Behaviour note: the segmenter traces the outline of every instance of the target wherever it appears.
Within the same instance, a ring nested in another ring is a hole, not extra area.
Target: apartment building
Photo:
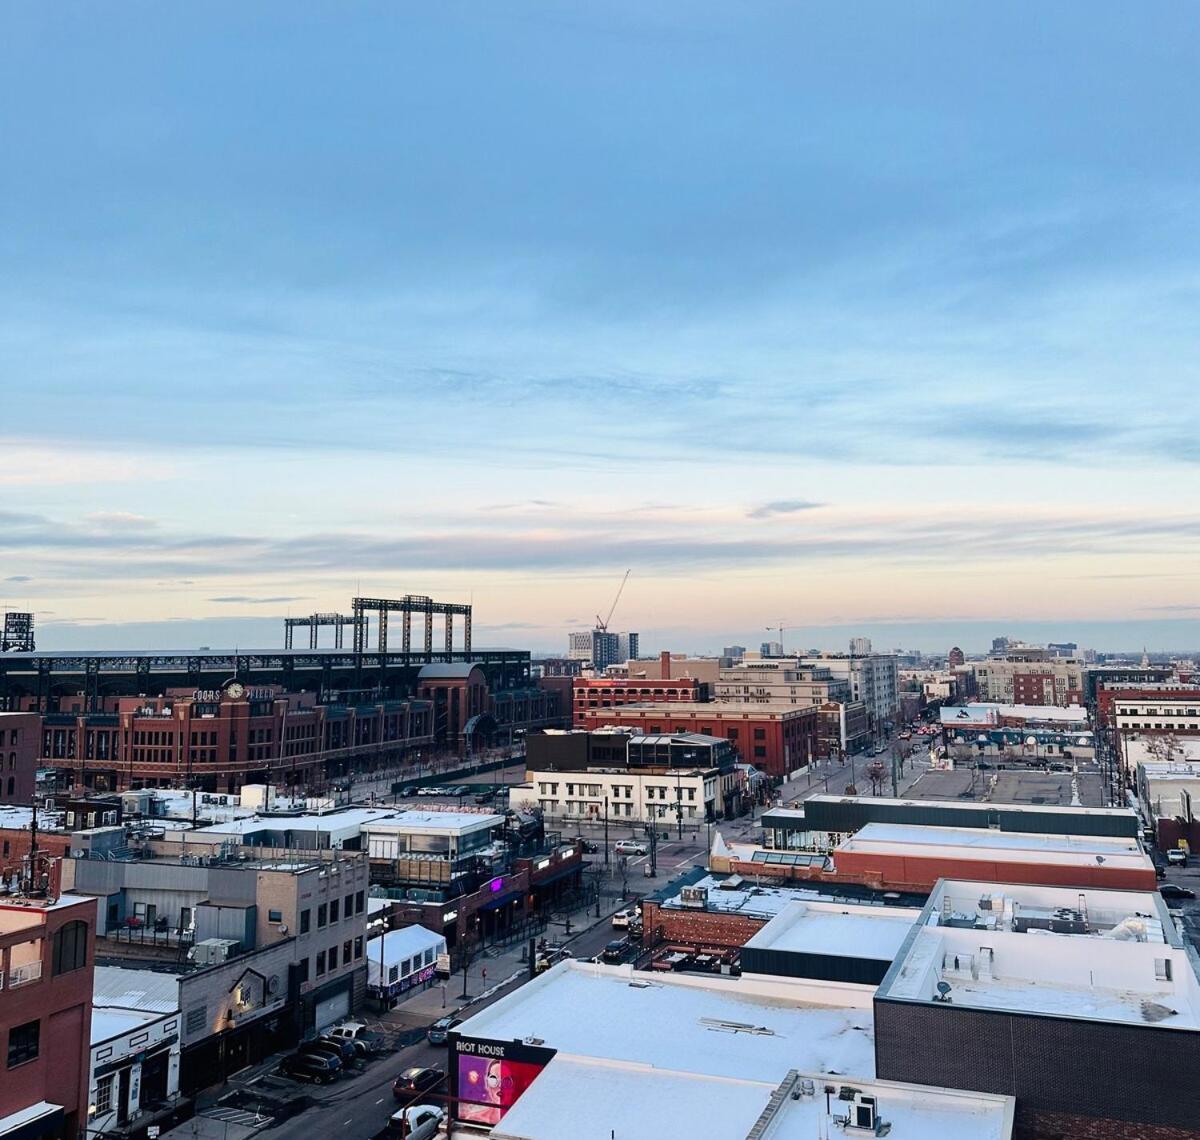
[[[1008,704],[1067,705],[1082,703],[1084,689],[1084,661],[1072,658],[1039,659],[1032,651],[1011,653],[1002,659],[988,659],[973,664],[978,694],[981,700]]]
[[[898,662],[894,655],[872,654],[863,656],[823,654],[816,657],[799,658],[798,666],[827,669],[833,677],[845,680],[850,685],[850,700],[863,702],[870,718],[873,732],[879,733],[885,724],[897,719],[899,706]]]
[[[58,861],[41,860],[29,893],[4,895],[0,903],[0,1085],[0,1136],[13,1140],[75,1140],[88,1124],[89,1048],[91,1028],[96,900],[58,892]],[[37,884],[51,880],[45,891]]]

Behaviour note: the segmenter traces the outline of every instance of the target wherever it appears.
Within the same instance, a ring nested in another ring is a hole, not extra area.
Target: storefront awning
[[[582,873],[582,864],[576,864],[562,868],[556,872],[532,884],[533,889],[538,889],[552,884],[569,876]]]
[[[479,911],[489,911],[496,910],[521,897],[523,891],[512,891],[493,898],[479,907]]]
[[[46,1101],[42,1101],[0,1119],[0,1140],[31,1140],[57,1131],[61,1128],[64,1111],[64,1107]]]

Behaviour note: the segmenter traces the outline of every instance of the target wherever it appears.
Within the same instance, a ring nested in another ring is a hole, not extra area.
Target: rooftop
[[[1023,812],[1083,814],[1128,819],[1135,814],[1128,808],[1113,808],[1063,805],[1059,804],[1003,804],[953,800],[945,804],[958,810],[986,812],[994,812],[1001,806],[1006,813],[1019,813]],[[890,797],[849,797],[833,794],[817,794],[806,800],[808,804],[823,803],[859,803],[866,802],[872,805],[900,805],[919,808],[930,806],[928,799],[909,797],[898,798]],[[778,809],[772,809],[771,814],[775,814]]]
[[[496,827],[503,824],[504,816],[492,813],[449,811],[406,810],[386,813],[386,817],[370,821],[370,830],[377,831],[389,830],[404,831],[462,831]]]
[[[466,1020],[457,1030],[462,1037],[508,1041],[533,1039],[561,1052],[738,1079],[780,1081],[791,1067],[841,1074],[874,1075],[874,1021],[869,997],[853,988],[798,980],[642,974],[629,967],[566,961]]]
[[[745,944],[749,947],[790,952],[892,961],[922,912],[915,908],[897,908],[823,902],[795,901],[787,905]]]
[[[945,880],[941,881],[878,990],[876,999],[914,1002],[1195,1031],[1200,1030],[1200,986],[1191,952],[1185,948],[1158,893],[1024,886]]]
[[[892,901],[879,896],[877,900],[859,900],[831,886],[760,886],[740,875],[708,875],[683,885],[707,889],[706,911],[710,912],[736,914],[767,920],[772,919],[797,902],[815,902],[852,906],[870,910],[897,909],[889,905]],[[664,898],[662,905],[669,908],[686,908],[680,893]],[[748,861],[758,849],[748,849],[741,857]],[[730,844],[730,850],[735,853],[741,845]],[[913,910],[909,926],[919,911]],[[824,857],[816,857],[823,863]]]
[[[1069,865],[1082,863],[1153,872],[1154,865],[1137,840],[1124,838],[1001,832],[979,828],[959,828],[871,822],[835,849],[835,865],[838,852],[900,855],[985,858],[1008,862]]]
[[[1012,1134],[1013,1098],[854,1078],[851,1084],[819,1074],[787,1073],[781,1082],[700,1075],[621,1062],[557,1055],[491,1133],[494,1140],[611,1140],[611,1136],[679,1136],[694,1140],[741,1140],[755,1135],[767,1140],[806,1140],[835,1134],[833,1120],[847,1116],[848,1102],[837,1097],[844,1086],[877,1098],[881,1119],[891,1125],[890,1140],[1009,1140]],[[826,1112],[825,1085],[834,1090]]]
[[[691,715],[708,716],[718,719],[726,718],[751,719],[766,717],[797,716],[810,712],[817,704],[793,705],[789,703],[748,703],[719,701],[707,702],[680,701],[663,703],[633,703],[618,707],[590,709],[585,710],[587,716],[602,716],[618,720],[623,713],[658,713],[666,723],[673,717]]]
[[[127,1034],[154,1023],[164,1016],[164,1013],[131,1009],[97,1007],[93,1009],[91,1027],[91,1044],[95,1045]]]
[[[96,966],[94,971],[93,1002],[95,1010],[114,1007],[125,1012],[132,1010],[157,1014],[176,1012],[179,1008],[178,975],[161,971],[118,967]]]

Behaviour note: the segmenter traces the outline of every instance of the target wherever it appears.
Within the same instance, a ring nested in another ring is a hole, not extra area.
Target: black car
[[[303,1053],[328,1055],[338,1059],[345,1066],[354,1061],[358,1054],[351,1042],[325,1037],[321,1037],[310,1041],[302,1042],[298,1047],[297,1051]]]
[[[336,1079],[341,1071],[342,1066],[338,1058],[325,1053],[305,1052],[298,1052],[284,1057],[279,1068],[283,1074],[296,1078],[310,1080],[316,1084],[322,1084]]]
[[[417,795],[418,789],[417,785],[406,785],[400,790],[399,795],[404,798],[410,798]]]
[[[395,1099],[402,1102],[410,1102],[423,1093],[440,1086],[447,1076],[442,1070],[434,1068],[412,1067],[402,1071],[393,1084],[393,1094]]]
[[[582,836],[576,836],[574,840],[580,845],[583,852],[589,854],[593,854],[599,852],[599,847],[597,843]]]
[[[1196,896],[1195,892],[1188,888],[1172,883],[1165,883],[1158,888],[1160,894],[1164,899],[1185,900],[1194,900]]]
[[[603,961],[607,963],[620,963],[630,946],[628,939],[623,938],[610,941],[605,946],[601,956]]]
[[[437,1045],[445,1045],[448,1041],[448,1032],[461,1023],[462,1019],[451,1016],[446,1016],[434,1022],[427,1031],[427,1039],[430,1044]]]

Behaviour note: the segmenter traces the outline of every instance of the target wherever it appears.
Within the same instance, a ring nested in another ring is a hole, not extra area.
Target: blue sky
[[[897,643],[938,645],[960,623],[1095,629],[1097,644],[1200,645],[1200,514],[1197,509],[1200,262],[1200,18],[1191,6],[1093,4],[210,4],[12,4],[0,24],[0,602],[37,609],[47,645],[135,635],[143,642],[253,640],[279,614],[340,607],[357,588],[472,598],[487,639],[550,648],[609,599],[624,568],[634,571],[618,620],[679,648],[707,648],[785,615],[803,645],[851,628],[907,632]]]

